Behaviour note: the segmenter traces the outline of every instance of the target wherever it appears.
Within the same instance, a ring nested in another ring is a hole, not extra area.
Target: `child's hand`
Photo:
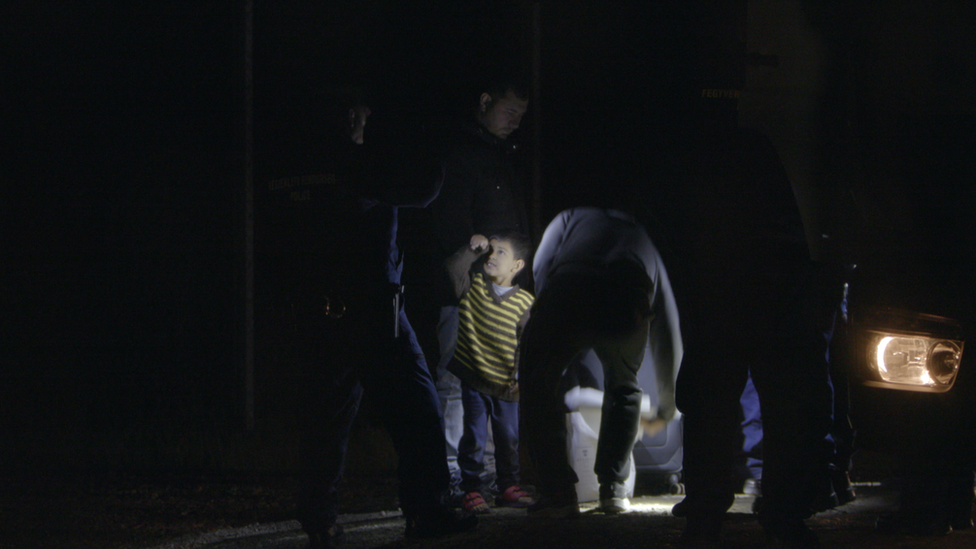
[[[471,237],[470,242],[470,248],[474,251],[482,252],[488,249],[489,244],[489,240],[484,235],[476,234]]]

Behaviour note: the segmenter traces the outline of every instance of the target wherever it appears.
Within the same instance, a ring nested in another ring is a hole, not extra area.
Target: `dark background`
[[[245,391],[245,191],[246,185],[245,2],[62,3],[43,0],[0,7],[3,214],[0,227],[4,243],[0,279],[0,422],[4,448],[0,466],[73,468],[280,469],[296,465],[293,429],[275,360],[262,354],[265,334],[258,333],[252,430]],[[748,69],[761,76],[747,106],[752,121],[802,119],[819,138],[815,147],[770,122],[779,153],[786,155],[798,196],[809,197],[808,234],[843,224],[856,239],[902,236],[907,250],[928,245],[927,232],[971,236],[930,250],[953,265],[971,265],[976,54],[972,41],[974,10],[969,2],[791,2],[786,16],[762,2],[440,2],[432,3],[255,1],[253,10],[254,178],[256,189],[294,149],[312,137],[324,88],[359,81],[369,88],[376,126],[466,112],[482,74],[499,65],[516,66],[539,79],[529,113],[516,137],[524,147],[537,225],[596,190],[672,184],[676,173],[654,169],[669,156],[673,136],[697,127],[705,110],[735,113],[735,102],[702,102],[701,89],[742,89]],[[747,5],[816,38],[817,56],[798,41],[771,51],[746,47],[765,30],[762,18],[747,21]],[[817,61],[817,86],[762,75],[786,71],[796,59]],[[951,280],[966,280],[967,270],[948,268]],[[381,463],[386,450],[366,448]],[[925,198],[921,213],[911,197]]]
[[[4,238],[2,327],[3,397],[4,460],[16,465],[88,466],[126,463],[155,466],[159,447],[175,447],[183,425],[224,425],[239,414],[233,403],[239,400],[242,356],[243,182],[243,9],[231,3],[116,3],[9,2],[3,9],[3,121]]]

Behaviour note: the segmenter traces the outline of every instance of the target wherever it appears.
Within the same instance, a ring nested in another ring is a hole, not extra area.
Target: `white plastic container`
[[[599,483],[594,471],[602,412],[603,391],[595,389],[575,387],[566,394],[565,401],[571,412],[567,414],[568,454],[573,468],[579,479],[576,490],[580,502],[599,501]],[[630,473],[624,483],[627,490],[627,497],[633,497],[636,471],[632,455],[629,464]],[[650,407],[649,397],[645,394],[642,398],[642,410]]]

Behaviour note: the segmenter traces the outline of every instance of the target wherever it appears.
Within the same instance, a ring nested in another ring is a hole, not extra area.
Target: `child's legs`
[[[490,402],[492,407],[491,420],[493,439],[495,447],[495,460],[497,476],[496,484],[499,492],[503,492],[507,487],[520,483],[520,465],[518,448],[519,442],[519,406],[517,402],[504,401],[497,398],[491,398]]]
[[[484,468],[485,445],[487,436],[487,430],[488,410],[485,402],[487,397],[462,382],[461,387],[461,399],[463,407],[463,433],[458,446],[458,463],[461,475],[461,482],[460,487],[463,492],[479,491],[483,489],[481,479]]]

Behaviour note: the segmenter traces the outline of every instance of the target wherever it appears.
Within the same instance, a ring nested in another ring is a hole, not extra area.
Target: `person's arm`
[[[369,179],[366,183],[369,197],[398,208],[425,208],[439,195],[444,184],[444,168],[431,151],[426,150],[421,146],[406,147],[405,151],[394,152],[392,147],[372,147],[368,144],[362,145],[364,158],[363,163],[368,167]]]
[[[432,235],[440,252],[445,257],[464,244],[471,234],[475,234],[473,220],[470,212],[474,202],[471,179],[475,176],[473,169],[460,153],[452,153],[443,160],[443,184],[439,194],[429,207]]]
[[[463,246],[444,261],[444,265],[448,273],[456,297],[459,298],[469,289],[471,284],[470,273],[471,267],[487,250],[487,245],[479,246],[474,245],[475,237],[481,235],[475,235],[472,239],[472,243]]]
[[[655,367],[658,392],[658,403],[657,418],[667,421],[671,419],[676,412],[675,397],[675,381],[679,371],[683,353],[683,345],[681,337],[678,312],[667,273],[659,258],[652,279],[653,284],[650,303],[651,313],[649,335],[649,346]]]

